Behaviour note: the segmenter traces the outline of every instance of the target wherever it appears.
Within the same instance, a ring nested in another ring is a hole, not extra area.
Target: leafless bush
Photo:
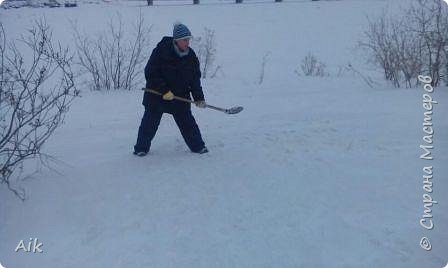
[[[213,67],[215,59],[216,53],[215,38],[215,34],[213,30],[205,28],[202,36],[197,37],[193,38],[192,46],[195,50],[202,68],[201,72],[202,74],[202,78],[206,78],[208,73]]]
[[[403,81],[408,88],[412,85],[411,79],[417,77],[422,65],[418,52],[418,44],[415,43],[416,36],[414,32],[406,31],[404,25],[405,22],[403,18],[400,19],[390,18],[384,13],[376,22],[369,21],[369,29],[364,33],[368,40],[360,42],[361,47],[366,48],[370,54],[370,61],[375,63],[383,69],[385,78],[393,83],[394,87],[401,87]]]
[[[14,187],[11,180],[16,177],[17,170],[20,170],[25,160],[36,157],[43,159],[44,155],[41,151],[42,147],[57,127],[61,125],[71,103],[78,92],[75,87],[70,64],[72,57],[67,49],[53,42],[50,27],[42,20],[36,22],[26,35],[21,38],[19,43],[7,40],[2,24],[0,22],[0,183],[5,185],[24,201],[25,192],[18,188]]]
[[[320,77],[328,75],[325,71],[326,65],[322,62],[318,60],[315,56],[310,53],[302,60],[300,68],[305,76],[320,76]],[[296,73],[298,73],[297,70]]]
[[[415,0],[415,3],[399,17],[388,16],[385,12],[375,21],[369,21],[369,28],[364,35],[364,40],[360,41],[360,46],[366,50],[370,61],[376,64],[382,68],[386,79],[391,81],[395,87],[400,87],[404,85],[409,88],[419,83],[417,78],[419,74],[425,73],[431,76],[433,81],[433,86],[438,86],[443,73],[447,74],[447,70],[443,68],[446,67],[448,31],[448,18],[446,9],[442,8],[442,1],[436,0]]]
[[[260,75],[259,79],[258,84],[262,84],[264,79],[265,73],[265,67],[267,63],[269,55],[270,55],[270,52],[267,52],[263,57],[261,67]]]
[[[150,27],[145,27],[145,23],[141,13],[134,26],[135,32],[132,39],[125,35],[124,25],[121,16],[118,14],[116,19],[111,19],[108,26],[108,30],[97,35],[96,40],[80,33],[75,25],[73,26],[76,48],[77,46],[78,63],[83,71],[90,76],[90,84],[92,89],[97,90],[101,90],[122,89],[129,90],[135,87],[140,81],[141,74],[139,71],[143,69],[143,64],[145,60],[142,56],[142,51],[146,50],[149,37]]]
[[[371,77],[363,75],[362,73],[355,68],[353,67],[351,63],[348,63],[346,68],[353,73],[353,74],[358,76],[362,78],[363,81],[371,88],[373,88],[373,84],[375,83],[371,78]]]
[[[350,67],[348,65],[346,66],[338,65],[338,71],[336,75],[337,77],[341,77],[345,75],[350,71],[351,71]]]
[[[439,85],[441,76],[445,76],[445,80],[448,82],[446,78],[448,71],[445,67],[447,66],[448,40],[448,9],[441,5],[445,5],[444,1],[430,0],[416,0],[417,3],[412,6],[407,14],[407,19],[412,22],[408,28],[408,30],[416,33],[420,38],[417,40],[419,45],[419,53],[423,60],[423,69],[420,71],[431,76],[433,81],[433,86]]]
[[[361,78],[370,88],[371,88],[375,87],[373,85],[378,83],[373,80],[370,76],[365,75],[360,71],[357,69],[349,62],[345,66],[339,65],[338,67],[338,71],[336,75],[338,77],[348,76],[353,77],[357,76]]]

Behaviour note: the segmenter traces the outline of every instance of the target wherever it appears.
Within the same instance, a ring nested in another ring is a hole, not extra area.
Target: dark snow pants
[[[137,142],[134,148],[134,152],[148,152],[150,148],[152,139],[154,138],[164,112],[169,113],[173,116],[184,140],[189,148],[193,152],[197,152],[202,149],[205,145],[198,126],[191,112],[191,109],[176,109],[172,106],[169,105],[165,107],[153,107],[155,108],[146,107],[138,132]]]

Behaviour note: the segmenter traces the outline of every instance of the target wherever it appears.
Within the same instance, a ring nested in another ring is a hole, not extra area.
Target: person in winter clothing
[[[142,104],[146,107],[138,132],[137,142],[134,147],[134,155],[143,156],[147,154],[150,148],[151,142],[155,135],[163,113],[167,113],[171,114],[180,130],[182,136],[191,151],[195,153],[206,153],[208,151],[202,138],[199,128],[191,112],[191,104],[173,99],[173,95],[189,99],[191,94],[197,107],[205,108],[206,104],[200,81],[201,75],[199,61],[193,49],[189,47],[189,42],[192,36],[190,31],[184,24],[176,23],[173,29],[173,37],[164,36],[152,52],[144,71],[146,80],[146,88],[152,89],[162,93],[158,95],[145,91]]]

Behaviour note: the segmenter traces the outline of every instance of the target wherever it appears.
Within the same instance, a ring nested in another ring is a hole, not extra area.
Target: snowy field
[[[215,78],[203,80],[204,93],[209,104],[226,107],[241,105],[246,109],[241,113],[232,116],[210,110],[192,109],[210,153],[198,156],[189,152],[171,116],[165,114],[148,156],[139,158],[131,154],[143,110],[141,91],[92,92],[82,87],[82,96],[74,102],[64,124],[45,145],[44,152],[55,157],[54,170],[43,168],[21,184],[27,191],[27,200],[23,203],[4,187],[0,187],[0,263],[7,268],[26,267],[370,267],[444,267],[448,261],[448,165],[448,88],[437,87],[432,97],[438,102],[434,109],[434,160],[430,162],[420,159],[423,130],[422,88],[396,89],[382,80],[381,74],[365,63],[363,52],[356,49],[356,44],[367,24],[366,16],[375,17],[384,8],[396,8],[396,2],[388,1],[331,1],[242,4],[166,5],[146,7],[143,2],[114,2],[107,4],[82,4],[76,8],[0,10],[0,19],[9,37],[17,37],[43,15],[54,30],[54,36],[67,45],[73,43],[69,24],[75,20],[82,29],[93,33],[100,30],[117,13],[131,23],[140,11],[151,26],[151,47],[165,35],[170,35],[174,21],[179,20],[189,26],[193,34],[200,34],[205,26],[215,31],[217,47],[216,64],[223,68]],[[432,198],[440,203],[433,206],[434,230],[426,231],[418,223],[423,213],[423,167],[429,163],[434,167]],[[322,78],[299,76],[294,72],[309,51],[325,62],[330,76]],[[38,238],[44,253],[14,252],[20,240],[28,242],[30,238]],[[349,72],[338,76],[338,68],[349,63],[377,82],[372,89],[358,76]],[[269,52],[263,84],[258,84],[263,56]],[[432,244],[432,251],[426,251],[420,247],[420,238],[427,235]],[[25,169],[33,172],[36,165],[30,162]]]

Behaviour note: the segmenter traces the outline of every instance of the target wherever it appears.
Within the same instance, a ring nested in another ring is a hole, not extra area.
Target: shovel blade
[[[235,107],[233,107],[229,109],[226,110],[226,113],[229,114],[236,114],[242,111],[243,109],[243,107],[239,106]]]

